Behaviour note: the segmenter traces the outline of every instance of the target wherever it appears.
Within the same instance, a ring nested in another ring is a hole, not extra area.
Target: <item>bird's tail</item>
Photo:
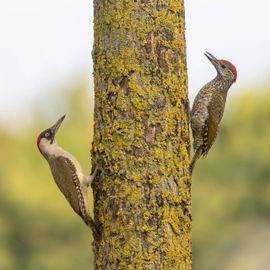
[[[201,155],[201,149],[199,148],[197,149],[196,150],[190,164],[190,170],[189,168],[190,172],[190,176],[191,176],[197,160]]]
[[[82,217],[86,225],[92,230],[93,234],[95,240],[97,240],[99,236],[99,231],[95,222],[91,216],[87,214],[87,216]]]

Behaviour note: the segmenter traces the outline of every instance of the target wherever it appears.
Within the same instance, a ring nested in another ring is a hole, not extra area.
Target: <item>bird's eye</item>
[[[223,63],[221,66],[224,70],[226,67]]]
[[[47,133],[46,131],[45,136],[47,139],[50,135],[50,133],[48,132]]]

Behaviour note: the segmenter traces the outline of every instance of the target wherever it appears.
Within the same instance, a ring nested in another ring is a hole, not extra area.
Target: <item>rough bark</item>
[[[93,51],[94,67],[95,97],[93,156],[94,163],[101,165],[102,169],[92,186],[94,194],[94,214],[100,237],[95,240],[95,255],[96,269],[134,269],[139,270],[162,269],[179,269],[184,270],[192,268],[191,251],[191,183],[189,173],[189,153],[190,143],[189,139],[186,56],[184,6],[183,0],[94,0],[94,26],[95,38]]]

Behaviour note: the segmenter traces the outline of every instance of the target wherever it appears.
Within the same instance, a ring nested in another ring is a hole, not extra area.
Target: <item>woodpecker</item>
[[[52,175],[58,187],[62,193],[68,201],[70,205],[77,214],[82,218],[86,225],[92,229],[93,233],[97,233],[94,222],[88,213],[87,200],[87,188],[92,182],[95,177],[97,172],[97,167],[93,174],[89,176],[84,175],[80,164],[73,155],[66,151],[57,144],[55,136],[59,128],[65,117],[65,114],[51,127],[45,130],[40,133],[37,139],[37,146],[40,152],[44,157],[47,161],[50,167]]]
[[[218,59],[208,52],[205,52],[205,55],[215,68],[217,72],[217,74],[215,78],[202,87],[195,98],[191,112],[191,126],[193,137],[193,141],[194,155],[190,165],[190,175],[191,175],[197,159],[202,156],[206,156],[209,150],[213,144],[217,135],[220,123],[223,115],[226,101],[227,93],[232,84],[237,80],[237,71],[235,67],[231,62],[222,59]]]

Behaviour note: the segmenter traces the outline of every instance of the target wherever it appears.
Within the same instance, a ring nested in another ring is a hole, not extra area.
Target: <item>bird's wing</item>
[[[69,202],[74,211],[79,215],[84,218],[87,213],[86,207],[79,179],[76,173],[76,168],[73,163],[69,159],[62,156],[54,157],[52,162],[55,164],[51,167],[53,176],[57,185],[63,194]],[[56,169],[54,169],[57,168],[57,172]]]
[[[215,140],[218,133],[219,127],[220,122],[222,118],[224,110],[226,95],[224,99],[221,95],[217,97],[212,99],[208,106],[209,114],[209,115],[205,123],[203,130],[203,141],[202,152],[203,156],[207,155],[208,152]]]
[[[203,129],[203,137],[202,154],[205,157],[213,144],[216,138],[218,131],[218,127],[213,120],[212,120],[210,116],[207,120]]]

